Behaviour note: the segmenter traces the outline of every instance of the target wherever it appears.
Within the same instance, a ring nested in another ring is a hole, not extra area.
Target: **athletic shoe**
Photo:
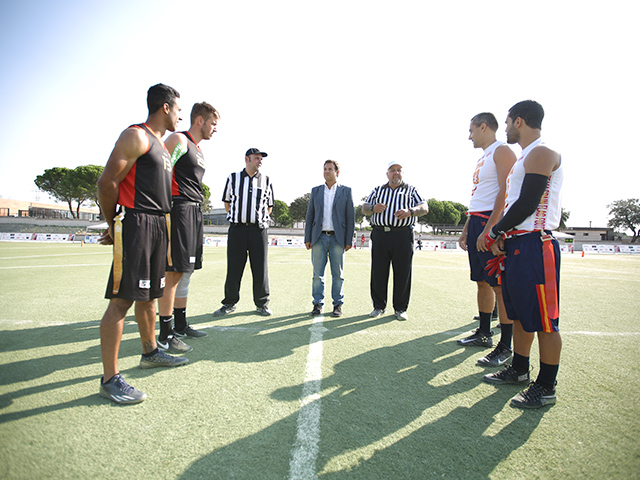
[[[233,305],[224,305],[213,313],[214,316],[223,316],[227,314],[232,313],[236,311],[236,307],[234,303]]]
[[[145,393],[136,389],[127,383],[123,378],[121,374],[117,374],[106,383],[102,383],[103,378],[102,376],[99,392],[100,396],[111,400],[119,404],[135,404],[143,401],[148,397]]]
[[[160,350],[166,351],[170,353],[180,354],[189,352],[193,350],[193,348],[185,343],[181,340],[173,335],[170,335],[164,340],[157,339],[157,345]]]
[[[494,350],[485,356],[477,360],[477,364],[480,365],[490,367],[498,367],[502,365],[512,358],[512,353],[511,349],[505,347],[499,342]]]
[[[340,317],[343,315],[341,307],[341,305],[335,305],[333,309],[332,316],[335,317]]]
[[[473,334],[466,338],[457,340],[458,345],[468,346],[493,347],[493,341],[491,337],[493,334],[492,330],[489,334],[483,332],[478,328],[473,331]]]
[[[368,315],[373,318],[377,318],[384,314],[385,313],[385,309],[378,309],[376,308]]]
[[[264,316],[269,316],[273,314],[272,310],[267,306],[266,305],[262,307],[257,307],[256,312],[261,315]]]
[[[516,370],[510,365],[502,370],[498,372],[490,374],[484,375],[482,378],[484,382],[495,384],[526,384],[530,382],[529,372],[518,374]]]
[[[188,363],[188,359],[183,357],[178,357],[169,355],[160,350],[159,349],[157,353],[150,357],[141,356],[140,364],[140,368],[145,369],[153,368],[158,367],[174,367],[182,365]]]
[[[206,332],[194,329],[189,325],[187,324],[186,328],[182,331],[178,331],[174,329],[174,335],[179,338],[183,338],[187,337],[196,338],[209,336]]]
[[[319,304],[314,304],[313,309],[311,313],[312,316],[318,316],[322,314],[323,309],[321,305]]]
[[[408,315],[406,311],[403,311],[399,310],[395,312],[396,317],[398,321],[404,321],[408,320]]]
[[[556,403],[556,393],[555,386],[551,390],[536,382],[531,382],[528,388],[522,392],[519,393],[511,399],[511,405],[518,408],[533,409]]]

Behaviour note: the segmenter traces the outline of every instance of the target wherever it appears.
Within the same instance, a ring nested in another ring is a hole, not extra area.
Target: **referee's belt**
[[[413,229],[413,226],[404,226],[400,227],[388,226],[373,226],[374,229],[386,232],[395,231],[400,231]]]
[[[335,231],[331,230],[323,230],[322,233],[328,235],[335,235]]]

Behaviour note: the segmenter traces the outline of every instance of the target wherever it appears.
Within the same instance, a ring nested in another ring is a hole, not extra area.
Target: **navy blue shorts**
[[[558,332],[559,316],[560,247],[556,239],[550,234],[543,232],[534,232],[509,238],[505,242],[506,253],[505,270],[502,276],[502,290],[505,307],[510,320],[519,320],[525,332]]]
[[[469,259],[470,269],[470,279],[475,282],[484,281],[493,287],[500,285],[499,279],[494,276],[489,276],[485,268],[488,261],[495,257],[491,252],[482,252],[477,250],[476,245],[477,239],[484,229],[486,225],[487,219],[472,214],[469,218],[467,237],[467,251]],[[492,213],[490,212],[480,212],[488,217]]]

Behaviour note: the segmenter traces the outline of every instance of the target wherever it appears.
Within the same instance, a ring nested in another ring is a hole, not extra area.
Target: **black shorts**
[[[132,301],[147,301],[157,298],[162,297],[165,284],[165,273],[168,233],[164,214],[158,215],[128,210],[122,220],[121,238],[122,242],[122,256],[114,245],[114,258],[109,279],[105,299],[120,298]],[[114,277],[114,270],[119,270],[121,264],[122,272],[119,283]],[[119,234],[114,225],[114,237]],[[114,284],[118,286],[114,293]]]
[[[204,237],[203,232],[203,216],[199,204],[189,203],[174,203],[171,214],[171,248],[172,266],[167,265],[166,270],[175,272],[188,273],[202,268],[203,248]]]

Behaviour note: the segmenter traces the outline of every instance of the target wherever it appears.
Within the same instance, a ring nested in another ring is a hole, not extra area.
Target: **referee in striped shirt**
[[[242,172],[233,173],[228,177],[222,198],[230,225],[228,232],[227,257],[227,274],[225,284],[225,296],[222,307],[214,312],[214,316],[223,316],[236,310],[236,305],[240,297],[240,286],[248,254],[252,273],[254,302],[257,308],[257,313],[267,316],[273,313],[268,307],[269,297],[269,284],[267,264],[268,236],[268,222],[274,203],[273,188],[269,177],[259,172],[263,159],[268,154],[252,147],[245,153],[245,168]]]
[[[372,231],[371,270],[371,295],[374,309],[369,316],[376,318],[385,313],[386,307],[390,265],[393,265],[394,278],[393,293],[393,306],[396,318],[401,321],[408,319],[407,311],[409,302],[412,276],[413,239],[413,229],[416,218],[429,212],[427,205],[415,188],[403,182],[402,175],[402,166],[397,162],[390,162],[387,172],[388,183],[375,188],[367,198],[362,212],[371,216]]]

